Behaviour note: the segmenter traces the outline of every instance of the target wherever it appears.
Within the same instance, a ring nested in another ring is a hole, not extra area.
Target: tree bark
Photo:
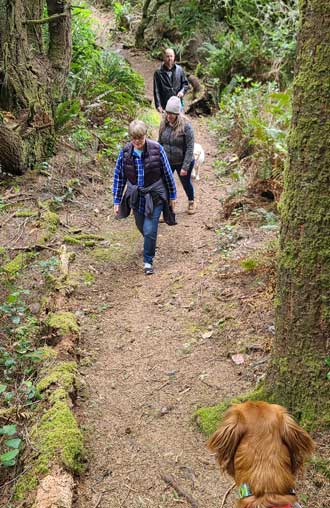
[[[54,125],[53,118],[55,106],[60,99],[69,69],[71,54],[71,11],[62,0],[47,0],[48,14],[64,14],[61,18],[48,22],[49,42],[48,48],[43,48],[42,25],[27,23],[28,20],[41,19],[44,13],[45,0],[0,0],[0,108],[15,115],[15,133],[7,134],[11,127],[10,122],[1,129],[2,139],[8,134],[5,146],[15,140],[11,149],[3,149],[4,145],[0,145],[0,163],[3,170],[18,175],[28,167],[50,155],[54,142]],[[16,143],[18,137],[21,143]]]
[[[289,161],[285,179],[285,187],[281,207],[282,223],[281,227],[276,306],[276,335],[273,348],[271,365],[265,384],[266,391],[272,394],[274,400],[285,405],[298,417],[310,424],[329,423],[330,406],[328,373],[330,331],[330,198],[329,194],[330,182],[330,80],[330,3],[326,0],[302,0],[300,4],[301,10],[301,22],[298,41],[293,97],[293,114],[289,144]]]
[[[145,36],[145,31],[148,27],[150,23],[157,13],[157,12],[162,5],[166,4],[170,0],[157,0],[153,3],[152,0],[144,0],[142,12],[142,18],[140,23],[137,29],[135,37],[135,46],[138,48],[143,48],[145,45],[144,34]]]

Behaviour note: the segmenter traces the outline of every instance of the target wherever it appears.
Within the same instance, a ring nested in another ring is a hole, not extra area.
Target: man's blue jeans
[[[155,255],[157,236],[159,220],[161,213],[163,209],[163,203],[154,207],[153,212],[151,217],[148,217],[136,211],[134,211],[135,222],[137,227],[143,236],[144,238],[144,251],[143,249],[144,262],[152,264]]]

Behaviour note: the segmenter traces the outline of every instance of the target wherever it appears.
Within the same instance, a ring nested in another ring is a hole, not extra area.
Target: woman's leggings
[[[177,171],[180,180],[184,190],[187,196],[189,201],[193,201],[194,199],[194,188],[191,181],[191,175],[195,162],[195,160],[193,160],[190,165],[186,176],[182,176],[181,177],[180,172],[182,168],[182,164],[178,165],[176,164],[172,164],[171,166],[173,173]]]

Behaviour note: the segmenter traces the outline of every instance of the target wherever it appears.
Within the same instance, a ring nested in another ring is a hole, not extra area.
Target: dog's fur
[[[205,160],[205,154],[203,149],[201,145],[196,143],[194,145],[194,156],[195,162],[194,167],[192,171],[192,178],[194,178],[197,180],[201,179],[200,178],[200,171],[203,164]]]
[[[222,423],[218,429],[209,439],[208,446],[215,454],[221,469],[233,477],[237,486],[245,483],[249,485],[253,495],[239,500],[237,504],[239,508],[268,508],[290,504],[294,505],[297,500],[296,496],[288,493],[295,487],[295,477],[298,470],[302,469],[304,462],[311,454],[314,448],[313,440],[293,419],[282,406],[259,401],[255,402],[249,401],[240,404],[234,405],[226,412]]]

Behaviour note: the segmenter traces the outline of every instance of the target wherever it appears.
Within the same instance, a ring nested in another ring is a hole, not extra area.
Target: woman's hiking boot
[[[189,215],[190,215],[194,214],[196,210],[195,203],[194,201],[188,201],[188,210],[187,210]]]

